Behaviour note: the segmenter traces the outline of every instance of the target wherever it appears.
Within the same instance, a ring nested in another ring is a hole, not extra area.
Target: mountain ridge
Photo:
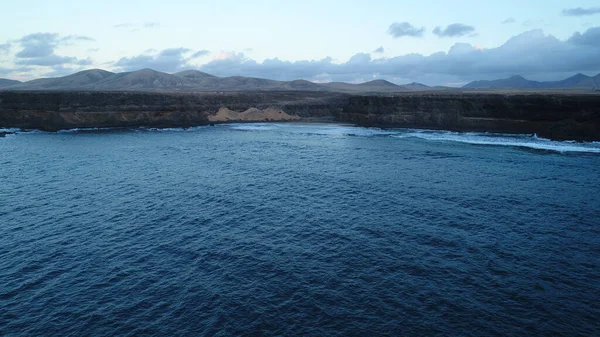
[[[519,75],[514,75],[508,78],[493,80],[479,80],[468,83],[461,88],[466,89],[589,89],[593,90],[600,87],[600,74],[593,76],[589,76],[579,73],[565,79],[557,81],[535,81],[529,80]]]
[[[85,70],[61,77],[43,78],[23,82],[0,78],[0,90],[7,91],[73,90],[78,91],[181,91],[216,92],[225,91],[229,92],[240,91],[302,91],[356,93],[386,93],[473,89],[567,89],[598,90],[600,86],[600,74],[589,76],[579,73],[563,80],[542,82],[529,80],[519,75],[515,75],[508,78],[493,80],[480,80],[471,82],[460,88],[437,86],[431,87],[415,82],[399,85],[380,78],[362,83],[331,82],[325,83],[317,83],[301,79],[289,81],[282,81],[252,77],[236,76],[220,77],[193,69],[178,72],[170,74],[146,68],[134,71],[115,73],[100,69],[91,69]]]
[[[405,85],[398,85],[382,79],[378,79],[362,83],[347,83],[343,82],[317,83],[302,79],[287,81],[281,81],[254,77],[234,76],[220,77],[193,69],[186,70],[170,74],[146,68],[134,71],[115,73],[99,69],[91,69],[85,70],[61,77],[43,78],[22,82],[0,78],[0,89],[6,91],[40,91],[44,90],[103,91],[185,91],[216,92],[225,91],[229,92],[240,91],[308,91],[323,92],[364,93],[375,92],[388,93],[408,91],[421,91],[431,88],[420,84],[416,87],[413,83]]]

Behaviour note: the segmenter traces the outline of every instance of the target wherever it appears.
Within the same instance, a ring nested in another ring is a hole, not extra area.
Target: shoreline
[[[360,129],[367,129],[396,131],[437,132],[444,132],[461,136],[466,136],[473,135],[484,136],[509,137],[514,136],[529,137],[544,141],[548,141],[560,143],[589,144],[589,145],[600,144],[600,141],[585,141],[569,139],[553,139],[540,136],[534,133],[518,133],[502,132],[472,131],[452,130],[436,128],[404,127],[391,127],[363,126],[331,120],[325,121],[301,120],[296,120],[292,121],[231,121],[185,127],[157,127],[151,126],[123,127],[107,127],[75,128],[52,131],[48,131],[37,129],[23,129],[7,132],[4,131],[0,132],[0,138],[12,135],[34,133],[61,134],[64,133],[97,133],[126,131],[176,131],[174,130],[188,131],[195,128],[208,128],[218,126],[258,124],[273,124],[317,126],[333,126],[348,127]]]
[[[562,95],[540,94],[513,94],[411,93],[355,95],[309,92],[239,92],[232,94],[208,94],[109,92],[72,92],[0,92],[0,127],[54,131],[83,128],[134,128],[138,127],[159,128],[181,128],[224,123],[334,123],[359,126],[385,128],[404,128],[475,132],[522,134],[537,134],[542,137],[557,140],[600,141],[600,95],[566,94]]]

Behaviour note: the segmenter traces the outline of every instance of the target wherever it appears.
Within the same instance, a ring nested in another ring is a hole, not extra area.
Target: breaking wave
[[[398,138],[416,138],[429,141],[448,142],[454,142],[477,145],[502,146],[516,147],[559,152],[575,152],[600,153],[600,143],[596,142],[586,143],[582,143],[571,141],[556,141],[531,135],[500,134],[480,133],[464,133],[444,131],[412,130],[402,132],[392,136]]]

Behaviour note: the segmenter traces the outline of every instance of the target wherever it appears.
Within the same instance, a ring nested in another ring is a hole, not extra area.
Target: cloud
[[[7,44],[0,44],[0,52],[6,53],[10,51],[11,47],[11,44],[9,43],[5,43]]]
[[[574,33],[568,40],[571,44],[582,46],[594,46],[600,48],[600,27],[595,27],[589,29],[582,34],[578,32]]]
[[[206,50],[201,50],[196,52],[189,58],[198,58],[210,54],[210,51]]]
[[[92,63],[90,59],[81,60],[75,57],[66,56],[62,56],[55,54],[55,49],[63,45],[71,45],[79,41],[95,41],[91,37],[72,35],[66,36],[61,38],[57,33],[34,33],[23,37],[17,41],[23,49],[15,54],[16,60],[14,61],[16,65],[39,66],[53,66],[65,64],[70,64],[87,65]]]
[[[66,44],[72,44],[78,42],[92,42],[97,41],[93,38],[85,36],[73,35],[69,35],[60,39],[60,42]]]
[[[18,73],[27,73],[33,70],[32,68],[28,67],[5,68],[0,67],[0,76],[4,76],[13,74]]]
[[[395,38],[398,38],[406,36],[413,37],[422,37],[425,31],[425,27],[418,28],[407,22],[395,22],[390,25],[387,32]]]
[[[501,24],[507,24],[514,23],[517,21],[512,17],[510,17],[501,22]]]
[[[58,34],[46,33],[36,33],[34,34],[30,34],[23,37],[18,41],[22,45],[23,49],[15,55],[20,58],[33,58],[44,57],[49,56],[53,54],[54,50],[58,44]]]
[[[15,61],[16,64],[21,65],[27,65],[48,66],[52,66],[64,64],[68,64],[77,62],[77,58],[73,57],[60,56],[52,54],[52,55],[41,56],[39,57],[27,58]]]
[[[381,45],[380,47],[374,50],[373,53],[384,53],[384,49]]]
[[[598,14],[600,13],[600,7],[587,8],[582,8],[580,7],[576,8],[562,9],[562,15],[567,16],[582,16]]]
[[[439,37],[456,37],[463,36],[469,34],[473,34],[475,31],[475,27],[459,23],[455,23],[449,25],[444,29],[438,26],[434,28],[432,32]]]
[[[169,72],[175,72],[181,70],[186,67],[188,67],[188,62],[194,57],[186,57],[192,50],[185,48],[172,48],[170,49],[166,49],[161,51],[156,54],[151,54],[147,53],[131,57],[124,57],[114,63],[114,66],[121,71],[132,71],[145,68],[149,68],[160,71]]]
[[[291,80],[300,78],[309,80],[354,81],[381,78],[398,83],[406,83],[414,81],[430,84],[441,84],[451,82],[466,82],[477,79],[490,79],[506,77],[517,74],[526,76],[556,78],[566,73],[585,72],[600,72],[600,47],[595,41],[600,27],[590,29],[582,34],[576,33],[570,39],[563,41],[540,30],[527,31],[511,38],[499,47],[485,49],[465,43],[454,44],[447,52],[442,51],[427,56],[419,54],[409,54],[388,58],[371,58],[369,54],[361,53],[355,55],[347,62],[337,63],[328,57],[318,60],[286,61],[275,58],[258,62],[247,57],[242,53],[225,53],[218,55],[210,62],[200,67],[201,70],[218,76],[231,76],[235,75],[267,78],[281,80]]]
[[[158,22],[154,22],[136,23],[126,22],[128,23],[124,23],[118,24],[113,26],[113,28],[122,29],[131,29],[131,31],[137,31],[143,28],[148,28],[148,29],[160,27],[160,23]]]

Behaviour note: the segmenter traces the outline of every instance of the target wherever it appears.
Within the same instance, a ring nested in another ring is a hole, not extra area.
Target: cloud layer
[[[600,73],[600,27],[594,27],[582,32],[577,32],[564,41],[538,30],[531,30],[512,37],[500,46],[486,49],[466,43],[457,43],[448,50],[426,55],[415,53],[383,58],[383,46],[369,53],[357,53],[348,60],[343,62],[327,57],[315,60],[288,61],[275,58],[257,61],[240,52],[225,52],[213,54],[206,50],[194,50],[183,47],[160,50],[148,50],[141,54],[122,58],[109,64],[109,69],[116,71],[130,71],[146,68],[169,72],[195,68],[219,76],[245,76],[284,80],[305,79],[315,81],[337,81],[358,82],[381,78],[397,83],[420,82],[431,85],[454,83],[456,85],[476,79],[492,79],[506,77],[517,74],[543,80],[557,79],[579,72]],[[91,38],[79,36],[63,36],[47,33],[36,33],[0,46],[0,51],[15,52],[12,71],[3,64],[0,72],[3,76],[18,71],[26,72],[32,69],[45,69],[51,75],[63,75],[90,64],[91,60],[61,55],[56,52],[57,48],[64,45],[88,42]],[[465,25],[451,26],[439,30],[440,35],[471,34],[474,28]],[[399,24],[390,26],[399,34],[419,34],[420,29]],[[198,66],[207,55],[212,55],[212,61]]]
[[[220,76],[240,75],[285,80],[301,78],[322,81],[361,81],[377,78],[383,78],[399,83],[411,81],[420,81],[430,84],[439,84],[451,82],[462,82],[477,79],[490,79],[510,76],[515,74],[554,77],[564,76],[565,73],[586,72],[600,72],[600,46],[599,42],[600,27],[594,27],[583,33],[576,33],[566,41],[562,41],[539,30],[528,31],[513,37],[499,47],[487,49],[479,49],[469,44],[457,43],[447,52],[440,52],[427,56],[419,54],[410,54],[389,58],[373,58],[367,53],[358,53],[345,63],[336,63],[331,57],[318,60],[289,62],[275,58],[257,62],[247,57],[242,53],[232,53],[201,66],[200,70]]]

